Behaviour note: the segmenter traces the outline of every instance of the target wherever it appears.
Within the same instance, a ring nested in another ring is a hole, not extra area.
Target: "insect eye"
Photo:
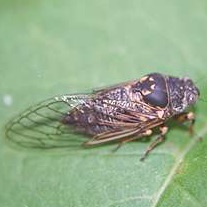
[[[141,92],[143,96],[144,101],[149,104],[153,106],[166,107],[168,103],[168,97],[165,80],[163,76],[159,74],[152,74],[150,77],[143,82],[142,83],[142,88]]]

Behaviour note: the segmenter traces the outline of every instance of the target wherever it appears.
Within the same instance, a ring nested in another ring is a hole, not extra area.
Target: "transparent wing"
[[[23,147],[40,148],[50,149],[51,148],[56,148],[73,147],[80,146],[81,143],[87,139],[76,138],[78,135],[74,133],[72,129],[65,125],[61,123],[61,121],[65,115],[78,106],[91,98],[91,96],[87,94],[82,94],[80,95],[63,95],[54,97],[41,102],[40,103],[29,108],[22,113],[17,116],[9,122],[6,126],[6,139],[18,145]]]
[[[71,127],[63,123],[64,117],[74,109],[83,104],[87,107],[87,103],[94,99],[95,94],[66,95],[57,96],[44,101],[29,108],[9,122],[6,126],[6,138],[13,143],[23,147],[51,149],[49,148],[73,148],[80,147],[84,141],[86,146],[109,142],[115,140],[119,141],[121,139],[127,136],[135,135],[139,137],[144,133],[146,129],[155,127],[163,122],[157,117],[157,113],[154,112],[154,108],[152,108],[146,104],[139,102],[134,103],[131,101],[132,106],[120,100],[110,100],[105,98],[98,101],[96,107],[89,107],[87,111],[88,111],[95,116],[100,117],[95,124],[106,129],[103,133],[97,134],[91,139],[81,136]],[[144,106],[145,112],[137,110]],[[94,127],[88,123],[87,127]],[[108,112],[109,108],[113,113]]]

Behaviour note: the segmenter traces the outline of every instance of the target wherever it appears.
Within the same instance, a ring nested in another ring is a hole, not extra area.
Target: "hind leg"
[[[148,129],[150,130],[147,130],[144,132],[140,134],[139,135],[138,137],[136,136],[128,138],[125,138],[121,140],[119,144],[118,144],[116,148],[113,149],[113,152],[115,152],[124,144],[128,142],[133,141],[139,138],[139,137],[150,136],[152,134],[152,130]]]

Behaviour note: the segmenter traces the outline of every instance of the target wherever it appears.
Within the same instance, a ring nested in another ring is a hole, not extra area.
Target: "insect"
[[[92,146],[112,142],[118,142],[119,146],[124,143],[145,137],[151,135],[156,128],[160,133],[154,141],[149,146],[146,150],[141,159],[142,160],[147,156],[152,149],[165,140],[165,136],[168,130],[166,123],[169,119],[174,118],[181,122],[190,121],[190,125],[189,129],[192,134],[193,124],[195,120],[194,114],[185,110],[194,104],[199,96],[199,90],[190,78],[181,78],[155,73],[151,73],[137,80],[127,82],[99,90],[96,90],[88,94],[60,95],[44,101],[26,110],[7,124],[6,129],[6,138],[12,142],[24,147],[41,148],[47,149],[54,148],[73,147],[77,145],[79,139],[75,137],[78,132],[87,135],[83,139],[83,146]],[[69,134],[73,133],[72,139]]]

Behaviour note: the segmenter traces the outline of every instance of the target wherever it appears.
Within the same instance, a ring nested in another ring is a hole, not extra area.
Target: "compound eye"
[[[142,83],[141,81],[142,88],[141,92],[143,96],[144,101],[149,104],[155,107],[158,106],[163,108],[167,106],[168,102],[168,96],[166,86],[165,78],[160,74],[150,74]]]

